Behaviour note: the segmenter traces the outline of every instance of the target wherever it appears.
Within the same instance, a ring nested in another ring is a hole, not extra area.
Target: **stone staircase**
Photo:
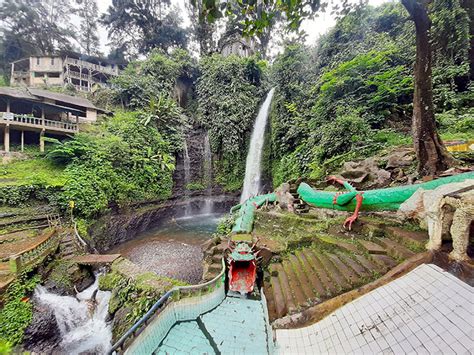
[[[298,193],[297,192],[298,184],[296,183],[291,183],[290,186],[290,192],[294,199],[293,205],[295,212],[295,213],[299,214],[308,213],[309,211],[309,206],[301,199],[300,198]]]
[[[271,264],[264,276],[264,291],[267,298],[269,313],[271,321],[297,312],[365,284],[381,276],[404,260],[416,254],[424,245],[428,238],[427,234],[420,232],[412,232],[394,228],[385,230],[384,235],[378,238],[366,239],[343,240],[330,236],[323,236],[315,245],[297,250],[282,258],[281,262]]]

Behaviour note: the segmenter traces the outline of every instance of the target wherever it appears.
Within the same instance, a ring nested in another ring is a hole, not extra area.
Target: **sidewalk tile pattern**
[[[276,330],[276,345],[278,354],[433,354],[474,354],[474,289],[447,272],[432,264],[423,264],[402,277],[379,288],[340,308],[319,322],[311,326],[293,330]]]

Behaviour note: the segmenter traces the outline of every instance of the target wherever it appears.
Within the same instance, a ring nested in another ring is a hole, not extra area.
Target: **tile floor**
[[[424,264],[398,279],[369,293],[337,310],[321,321],[309,327],[293,330],[276,330],[277,353],[282,354],[433,354],[474,354],[474,288],[432,264]]]
[[[237,298],[227,297],[218,307],[200,317],[207,331],[222,354],[237,354],[268,355],[268,349],[266,327],[262,303],[258,301]],[[167,335],[160,346],[154,353],[158,354],[214,354],[213,348],[196,321],[189,321],[176,324]]]

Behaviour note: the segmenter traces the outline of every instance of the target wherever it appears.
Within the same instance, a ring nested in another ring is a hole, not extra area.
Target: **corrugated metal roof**
[[[81,114],[86,112],[79,110],[73,108],[55,104],[44,102],[40,99],[42,98],[38,95],[34,95],[28,91],[29,89],[16,88],[8,87],[0,87],[0,96],[3,95],[18,99],[30,101],[34,101],[38,105],[54,108],[60,111],[66,111],[70,112],[74,114]],[[64,101],[59,99],[58,99],[58,101]],[[77,105],[80,106],[87,107],[82,105]],[[68,96],[67,94],[63,96]]]
[[[82,97],[63,94],[35,88],[22,88],[4,87],[0,87],[0,95],[4,95],[9,96],[15,98],[28,100],[37,102],[41,102],[45,99],[48,99],[58,101],[69,104],[86,108],[94,109],[98,111],[103,113],[107,113],[107,111],[97,107],[90,101],[87,99]],[[58,107],[64,107],[64,105],[55,105]]]
[[[75,105],[93,109],[102,110],[96,107],[87,99],[82,97],[63,94],[35,88],[27,88],[28,92],[37,97],[45,98],[68,103]]]

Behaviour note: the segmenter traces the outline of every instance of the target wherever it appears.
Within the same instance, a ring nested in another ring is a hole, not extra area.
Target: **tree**
[[[98,21],[98,8],[96,0],[76,0],[79,6],[76,11],[76,12],[81,19],[80,27],[80,31],[78,41],[81,48],[87,55],[92,56],[99,56],[100,52],[99,48],[100,46],[98,34],[98,29],[97,25]]]
[[[196,0],[194,6],[189,3],[186,4],[191,22],[191,30],[195,38],[199,45],[199,50],[201,55],[206,55],[212,53],[215,49],[216,45],[215,41],[213,37],[213,33],[216,33],[216,23],[209,21],[205,17],[201,16],[204,4],[202,0]]]
[[[166,51],[171,48],[181,47],[185,47],[187,43],[187,30],[181,27],[182,21],[177,8],[170,8],[170,0],[114,0],[112,4],[102,16],[100,21],[108,28],[108,36],[116,47],[126,46],[129,57],[133,58],[140,54],[147,54],[152,48],[159,48]]]
[[[414,71],[414,82],[415,86],[414,90],[412,131],[415,151],[418,159],[418,170],[421,175],[434,175],[446,169],[453,163],[453,159],[449,154],[443,144],[437,132],[434,113],[432,75],[432,51],[430,39],[430,31],[431,23],[426,6],[421,0],[402,0],[402,3],[407,10],[415,24],[416,38],[416,59]]]
[[[5,37],[9,37],[10,43],[22,47],[18,49],[18,53],[25,54],[26,50],[34,50],[39,54],[50,54],[59,49],[71,49],[71,41],[74,37],[74,31],[67,27],[69,16],[72,10],[69,0],[60,1],[50,0],[4,0],[0,6],[0,17],[1,29]]]
[[[414,146],[418,159],[418,172],[422,175],[434,175],[444,170],[453,163],[453,158],[449,155],[437,133],[434,115],[432,79],[432,54],[429,33],[431,25],[426,4],[431,0],[400,0],[414,21],[416,30],[416,53],[415,76],[414,112],[412,121]],[[317,12],[326,10],[329,2],[318,0],[303,0],[287,1],[270,0],[265,2],[252,0],[245,0],[237,2],[244,17],[245,33],[250,35],[261,32],[270,25],[270,20],[278,10],[285,15],[287,28],[297,31],[303,19],[313,16]],[[230,0],[221,2],[217,0],[208,0],[202,14],[211,19],[233,14],[225,10],[230,8],[234,2]],[[341,7],[334,5],[332,11],[338,14],[346,14],[352,9],[364,5],[364,0],[354,6],[344,1]]]

